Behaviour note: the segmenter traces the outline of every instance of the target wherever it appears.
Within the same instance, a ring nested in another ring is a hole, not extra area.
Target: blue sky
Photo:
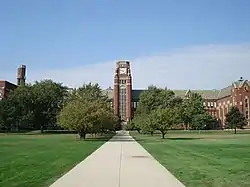
[[[113,67],[116,60],[122,59],[131,60],[135,87],[142,88],[152,83],[161,86],[165,84],[175,88],[219,88],[227,85],[240,76],[250,79],[248,74],[250,67],[250,0],[168,0],[146,1],[138,0],[134,1],[110,0],[45,0],[41,1],[25,0],[6,0],[1,2],[0,9],[0,60],[1,70],[0,79],[5,79],[15,82],[16,69],[19,64],[26,64],[28,72],[27,77],[30,82],[45,78],[51,78],[56,81],[63,82],[67,85],[78,86],[88,81],[99,82],[103,87],[112,86]],[[190,76],[179,76],[179,71]],[[220,67],[221,71],[214,69],[215,64]],[[239,72],[235,73],[235,66],[237,66]],[[200,70],[206,67],[206,71]],[[217,81],[216,77],[222,79]],[[224,65],[229,67],[224,69]],[[148,78],[150,73],[151,79]]]

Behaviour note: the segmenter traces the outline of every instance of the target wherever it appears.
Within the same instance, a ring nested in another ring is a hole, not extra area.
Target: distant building
[[[250,87],[250,82],[241,78],[239,80],[232,83],[232,85],[226,87],[220,90],[173,90],[176,95],[183,98],[188,98],[191,92],[198,93],[203,97],[204,101],[204,105],[206,109],[211,115],[215,117],[221,122],[221,126],[224,127],[225,125],[225,115],[228,113],[230,106],[237,106],[247,119],[249,128],[249,115],[250,107],[249,109]],[[113,104],[114,113],[118,116],[124,121],[128,121],[132,119],[134,112],[136,109],[139,101],[139,97],[143,90],[132,90],[132,78],[130,62],[128,61],[120,61],[116,63],[114,79],[114,89],[108,88],[107,90],[103,90],[104,94],[108,95],[110,99],[113,99],[112,106]]]
[[[7,96],[10,91],[11,90],[15,89],[18,85],[25,84],[25,82],[26,76],[25,78],[26,71],[26,67],[25,65],[21,65],[18,69],[17,78],[17,85],[14,84],[8,81],[4,80],[0,80],[0,100],[7,97]]]

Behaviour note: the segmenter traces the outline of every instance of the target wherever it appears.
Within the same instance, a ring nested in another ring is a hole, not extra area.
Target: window
[[[203,105],[206,106],[206,102],[204,102]]]
[[[124,79],[120,79],[119,82],[121,84],[126,84],[126,80]]]
[[[135,110],[136,107],[136,102],[132,102],[132,105]]]
[[[120,95],[119,100],[120,105],[119,103],[119,105],[120,115],[122,119],[126,119],[126,90],[125,88],[121,88],[120,90],[119,97]]]
[[[249,114],[247,110],[245,113],[246,120],[247,119],[249,119]]]
[[[210,102],[207,103],[208,107],[210,107]]]
[[[216,107],[216,102],[214,102],[214,107]]]
[[[211,102],[211,107],[212,109],[214,105],[213,104],[215,103]]]
[[[245,107],[248,108],[248,99],[246,97],[245,102]]]

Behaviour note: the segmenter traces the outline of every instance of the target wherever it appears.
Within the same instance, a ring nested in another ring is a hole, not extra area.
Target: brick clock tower
[[[114,109],[114,114],[118,116],[119,116],[122,121],[127,121],[131,120],[132,116],[132,108],[131,104],[132,96],[132,78],[131,73],[130,62],[128,61],[117,61],[116,66],[114,78],[114,95],[113,99],[114,99],[113,103]]]

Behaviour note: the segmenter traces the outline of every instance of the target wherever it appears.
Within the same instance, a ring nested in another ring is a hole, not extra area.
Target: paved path
[[[161,165],[139,144],[126,132],[121,131],[108,142],[102,146],[91,155],[54,183],[50,187],[184,187],[184,185],[180,182]]]

